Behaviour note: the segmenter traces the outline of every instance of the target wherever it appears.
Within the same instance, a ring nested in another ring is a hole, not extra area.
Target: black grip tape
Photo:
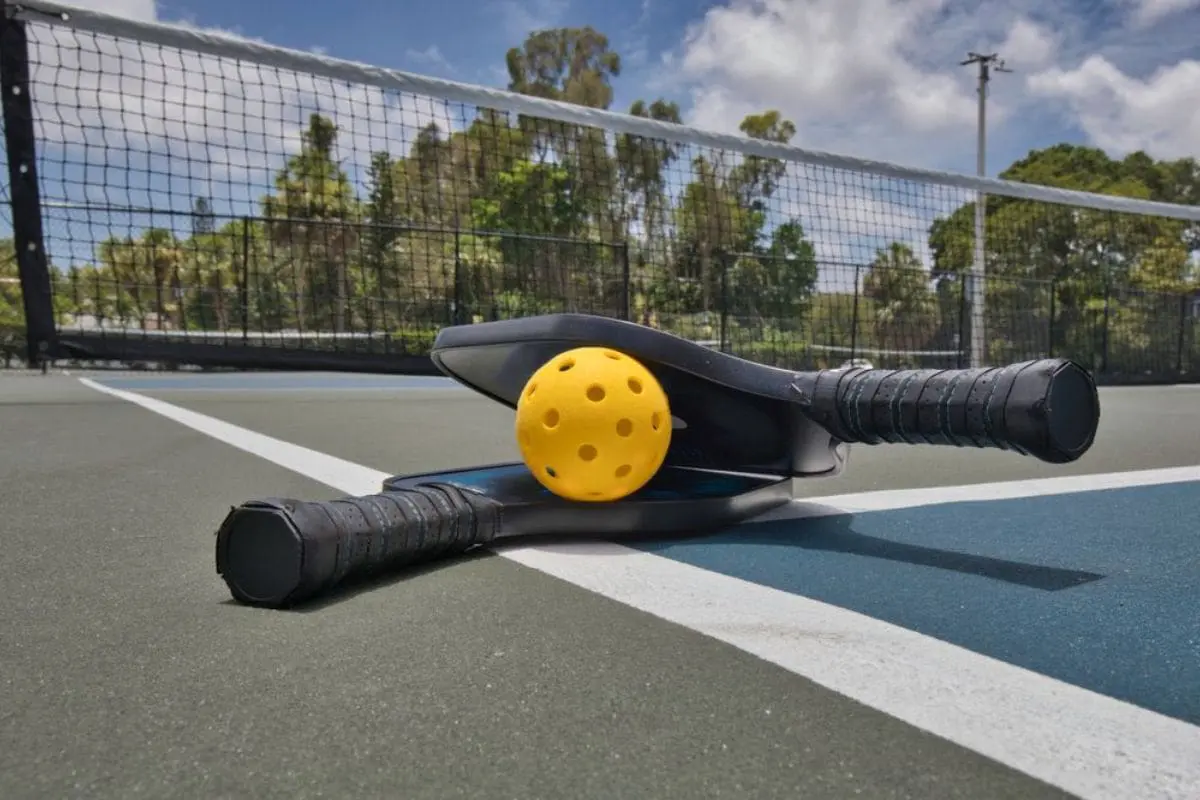
[[[349,580],[374,573],[457,554],[495,540],[501,524],[500,505],[489,498],[445,484],[434,483],[363,497],[349,497],[327,502],[312,502],[275,498],[253,500],[232,509],[217,531],[216,568],[238,602],[271,607],[284,607],[298,604]]]
[[[899,370],[865,369],[830,370],[797,374],[793,386],[810,416],[842,441],[871,444],[892,443],[944,445],[1011,450],[1054,463],[1067,463],[1080,457],[1093,443],[1099,419],[1098,393],[1092,376],[1077,363],[1064,359],[1046,359],[996,367],[955,370]]]

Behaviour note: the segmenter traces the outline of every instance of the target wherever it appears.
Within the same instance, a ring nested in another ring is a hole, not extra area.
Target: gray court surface
[[[813,684],[742,651],[495,556],[480,556],[413,572],[333,602],[289,613],[255,610],[233,604],[213,568],[214,528],[231,505],[256,496],[337,497],[340,493],[64,376],[0,375],[0,481],[5,545],[0,552],[0,798],[346,798],[1023,798],[1065,796],[1056,789]],[[357,391],[142,391],[182,407],[378,469],[400,473],[516,459],[511,412],[460,390],[419,389]],[[1197,464],[1200,460],[1199,389],[1105,389],[1101,432],[1094,450],[1078,464],[1056,468],[1004,453],[908,448],[857,448],[846,476],[797,486],[797,494],[817,495]]]

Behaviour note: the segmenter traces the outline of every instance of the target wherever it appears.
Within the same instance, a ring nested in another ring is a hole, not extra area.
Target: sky
[[[974,172],[976,117],[975,68],[959,65],[968,51],[999,53],[1013,73],[996,75],[989,98],[989,175],[1031,150],[1064,141],[1093,144],[1118,155],[1140,148],[1163,159],[1200,154],[1200,0],[810,0],[604,0],[441,0],[435,1],[353,0],[309,5],[302,13],[294,0],[86,0],[91,7],[134,17],[177,21],[377,65],[497,87],[505,86],[504,53],[537,27],[591,25],[606,34],[625,64],[616,84],[615,110],[626,110],[633,99],[663,96],[681,103],[688,125],[731,132],[746,113],[776,107],[797,124],[796,145],[913,165]]]
[[[1116,157],[1141,148],[1157,158],[1200,156],[1200,0],[783,0],[592,0],[347,0],[303,6],[291,0],[77,0],[77,5],[137,19],[164,21],[374,65],[503,89],[505,52],[537,28],[590,25],[606,34],[623,60],[612,110],[625,111],[634,100],[662,97],[680,103],[686,124],[732,134],[745,114],[775,108],[796,125],[795,145],[911,166],[975,172],[977,100],[974,69],[960,64],[969,51],[998,53],[1012,72],[995,75],[988,100],[988,174],[993,175],[1032,150],[1063,142],[1096,145]],[[331,114],[340,123],[339,154],[358,184],[372,150],[407,151],[419,127],[431,121],[458,128],[470,120],[461,108],[434,98],[407,96],[132,43],[109,41],[44,26],[35,31],[34,82],[45,194],[56,201],[187,209],[195,195],[210,196],[219,215],[249,213],[288,153],[295,152],[309,110]],[[931,219],[970,199],[964,191],[896,185],[794,164],[779,200],[785,215],[801,215],[822,259],[858,264],[886,240],[904,240],[927,263],[926,233]],[[163,224],[162,214],[108,214],[51,209],[50,244],[80,260],[104,236]],[[687,182],[687,160],[676,166],[675,189]]]

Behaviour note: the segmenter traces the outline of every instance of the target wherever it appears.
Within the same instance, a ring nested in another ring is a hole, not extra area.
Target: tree
[[[18,263],[13,240],[9,238],[0,239],[0,331],[13,331],[24,328],[26,320],[24,310]]]
[[[210,200],[205,197],[196,197],[193,204],[192,235],[203,235],[211,233],[215,228],[215,215],[212,210]]]
[[[1188,292],[1197,286],[1192,262],[1186,256],[1199,242],[1200,226],[1173,219],[1104,211],[989,195],[986,210],[985,270],[988,275],[985,326],[987,338],[1004,346],[988,350],[994,359],[1053,349],[1092,364],[1101,345],[1106,303],[1115,287],[1136,287],[1152,291]],[[1200,197],[1200,173],[1194,161],[1156,162],[1141,152],[1116,161],[1097,148],[1061,144],[1027,154],[999,175],[1008,180],[1105,194],[1170,202]],[[929,234],[936,279],[957,285],[960,276],[971,268],[974,245],[973,202],[934,222]],[[1040,330],[1048,332],[1044,342],[1037,339]]]
[[[774,193],[786,171],[786,165],[780,159],[771,159],[751,154],[745,156],[741,164],[735,168],[731,181],[738,189],[746,206],[760,212],[764,210],[766,203]],[[788,143],[797,132],[794,123],[782,117],[778,110],[769,110],[759,114],[751,114],[744,118],[738,128],[750,138],[779,143]]]
[[[24,306],[24,299],[15,244],[13,238],[0,238],[0,356],[7,366],[14,356],[23,357],[27,321]],[[49,263],[53,311],[58,322],[66,322],[77,311],[74,301],[76,297],[69,282],[53,264]]]
[[[268,233],[274,242],[287,250],[294,275],[296,321],[299,325],[320,328],[330,323],[337,332],[345,330],[347,319],[347,261],[357,241],[357,231],[352,223],[355,215],[355,198],[347,175],[333,159],[338,127],[332,120],[314,112],[303,135],[300,153],[290,158],[275,180],[275,193],[262,199],[264,215],[269,218]],[[306,302],[311,297],[313,318],[307,313]]]
[[[704,156],[698,156],[693,161],[694,178],[684,189],[675,210],[675,224],[678,240],[673,273],[669,279],[676,291],[687,292],[681,298],[691,310],[705,313],[715,310],[712,298],[720,296],[721,273],[728,265],[728,260],[744,249],[747,212],[714,163]]]
[[[104,308],[96,308],[91,312],[113,317],[122,324],[156,328],[185,328],[179,301],[183,279],[184,247],[172,231],[161,228],[148,228],[138,237],[112,237],[100,243],[98,250],[101,274],[111,286],[111,307],[107,301]]]
[[[761,240],[768,216],[768,203],[786,166],[778,160],[749,156],[727,170],[720,162],[702,155],[693,160],[693,180],[685,186],[675,210],[676,248],[672,278],[692,281],[695,287],[690,303],[700,312],[710,312],[723,272],[727,294],[730,266],[735,269],[747,288],[738,294],[746,295],[754,287],[761,291],[763,276],[763,257],[767,255]],[[740,128],[750,137],[785,142],[795,134],[795,126],[775,110],[744,118]],[[757,266],[740,261],[747,256],[760,262]],[[798,225],[788,231],[803,231]]]
[[[754,320],[758,329],[770,326],[782,331],[798,332],[810,327],[807,318],[819,272],[814,245],[807,239],[800,221],[792,218],[776,227],[771,235],[770,244],[760,252],[744,255],[735,262],[734,274],[727,282],[732,284],[731,312],[741,318]]]
[[[663,236],[667,210],[666,183],[667,169],[677,160],[683,149],[682,144],[626,134],[617,136],[616,159],[623,193],[625,224],[640,222],[644,240]],[[632,116],[679,124],[682,120],[678,104],[660,98],[648,104],[642,100],[635,101],[628,112]]]
[[[878,251],[863,280],[862,295],[872,301],[874,306],[873,318],[869,322],[874,334],[873,340],[885,349],[920,350],[926,345],[938,327],[938,307],[937,298],[930,286],[930,276],[908,245],[893,241],[887,248]]]
[[[609,109],[613,95],[611,81],[621,73],[621,56],[610,48],[607,36],[589,26],[581,28],[560,28],[535,31],[528,36],[522,46],[511,48],[506,55],[510,91],[592,108]],[[603,213],[616,185],[615,165],[607,152],[604,130],[522,116],[518,125],[534,145],[538,160],[550,157],[573,172],[579,183],[576,193],[594,216]],[[601,226],[608,227],[609,220],[596,220]]]
[[[387,151],[380,151],[372,154],[366,182],[368,195],[363,210],[364,227],[361,239],[362,287],[366,301],[364,323],[369,330],[374,330],[377,316],[385,317],[388,300],[395,300],[395,283],[390,279],[396,272],[396,245],[406,231],[400,227],[402,216],[395,164]]]
[[[500,236],[497,246],[507,266],[501,290],[524,290],[568,300],[580,298],[580,291],[588,291],[587,286],[572,286],[576,279],[586,278],[586,270],[572,269],[578,261],[565,241],[578,238],[586,223],[586,201],[576,191],[577,186],[569,169],[560,165],[517,161],[511,170],[498,175],[492,196],[476,199],[473,204],[474,227],[487,232],[519,231],[524,237]]]
[[[607,109],[611,104],[613,94],[611,80],[621,74],[621,57],[609,47],[608,37],[589,26],[582,28],[560,28],[535,31],[529,35],[521,46],[509,49],[506,55],[510,91],[595,108]]]

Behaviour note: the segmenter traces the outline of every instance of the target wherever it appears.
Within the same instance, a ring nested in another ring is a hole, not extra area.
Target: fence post
[[[1178,332],[1177,345],[1176,370],[1177,377],[1183,376],[1183,364],[1185,344],[1185,334],[1187,326],[1188,312],[1188,294],[1180,294],[1180,301],[1179,330]]]
[[[454,306],[451,316],[452,324],[456,325],[463,324],[463,298],[461,244],[461,230],[457,223],[454,230],[454,271],[453,302]]]
[[[960,299],[958,341],[956,349],[956,368],[963,369],[963,349],[966,339],[967,288],[968,276],[960,271]]]
[[[40,364],[44,372],[57,349],[57,330],[48,259],[46,255],[37,172],[36,136],[29,82],[30,69],[26,23],[15,18],[16,7],[0,0],[0,80],[11,198],[14,247],[19,273],[26,322],[27,360],[30,366]]]
[[[723,251],[718,251],[718,262],[720,266],[720,300],[719,349],[723,352],[728,352],[727,341],[729,299],[728,286],[728,265],[729,259],[728,254]]]
[[[251,221],[249,217],[242,217],[242,266],[239,291],[239,302],[242,308],[242,330],[243,344],[248,342],[250,307],[250,294],[249,290],[250,274],[249,262],[250,258],[250,231]]]
[[[631,321],[631,275],[630,252],[629,242],[626,240],[620,244],[620,254],[622,265],[622,318],[626,321]]]
[[[859,289],[860,277],[860,265],[855,264],[854,269],[854,283],[852,313],[852,323],[850,335],[850,359],[852,363],[856,359],[857,333],[859,317],[859,303],[860,293]]]
[[[1111,275],[1106,280],[1104,294],[1104,302],[1102,322],[1102,343],[1100,373],[1104,374],[1108,372],[1109,350],[1109,334],[1110,312],[1111,288]]]
[[[1047,358],[1054,358],[1055,340],[1056,291],[1056,281],[1052,278],[1049,284],[1050,295],[1049,300],[1048,339],[1048,347]]]

